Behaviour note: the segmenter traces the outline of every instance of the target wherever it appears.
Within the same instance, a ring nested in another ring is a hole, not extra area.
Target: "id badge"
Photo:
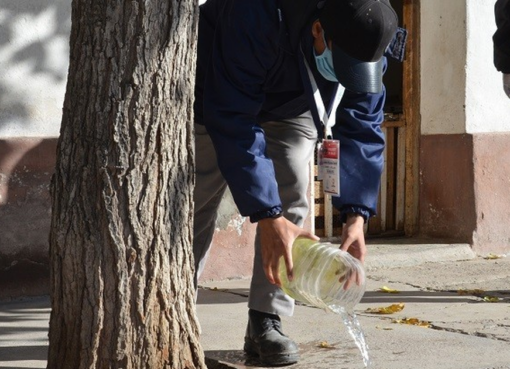
[[[322,179],[323,183],[324,193],[335,196],[340,196],[340,142],[337,140],[323,140],[318,150],[318,179]]]

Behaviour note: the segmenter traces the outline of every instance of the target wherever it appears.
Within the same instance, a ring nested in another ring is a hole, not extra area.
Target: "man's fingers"
[[[355,272],[351,272],[349,276],[348,276],[346,281],[344,285],[344,290],[348,290],[354,282],[357,277]]]
[[[358,286],[360,286],[364,283],[363,282],[362,274],[358,272],[356,274],[356,282]]]
[[[304,230],[302,230],[302,232],[298,235],[300,236],[308,238],[316,241],[320,240],[320,238],[314,234]]]
[[[270,283],[281,286],[281,280],[279,274],[279,270],[280,258],[283,257],[286,265],[288,279],[293,280],[293,272],[292,247],[296,237],[301,236],[308,238],[315,241],[320,239],[313,234],[302,229],[285,218],[281,217],[274,219],[264,219],[259,222],[263,263],[263,267],[267,278]]]
[[[264,264],[263,268],[265,273],[268,280],[271,284],[276,284],[275,279],[273,275],[273,269],[271,265],[269,264],[264,263]]]
[[[273,277],[274,282],[272,283],[280,287],[282,286],[280,278],[278,271],[278,264],[274,265],[273,265],[272,271]]]
[[[363,263],[364,265],[365,255],[363,254],[361,254],[359,258],[359,259],[362,265]]]
[[[357,246],[359,250],[359,255],[358,259],[360,260],[361,264],[364,264],[366,253],[366,248],[364,240],[365,239],[358,241]],[[362,251],[365,250],[365,252]]]
[[[354,241],[352,238],[348,237],[344,240],[343,239],[340,248],[341,250],[346,251],[348,250],[351,245]]]
[[[288,249],[284,255],[283,255],[286,266],[287,272],[287,278],[290,280],[288,281],[292,281],[294,276],[293,273],[293,265],[292,252],[292,248],[291,248],[289,249]]]
[[[351,287],[352,283],[352,276],[350,276],[347,280],[344,285],[344,290],[348,290]]]
[[[350,288],[351,284],[351,279],[348,279],[344,285],[343,289],[346,290],[348,290]]]

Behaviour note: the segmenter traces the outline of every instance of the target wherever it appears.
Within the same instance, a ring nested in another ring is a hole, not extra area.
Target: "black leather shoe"
[[[296,363],[299,359],[298,347],[296,343],[282,333],[281,321],[278,315],[265,313],[253,310],[249,310],[249,319],[245,337],[244,351],[250,355],[258,356],[261,363],[267,366],[282,366]]]

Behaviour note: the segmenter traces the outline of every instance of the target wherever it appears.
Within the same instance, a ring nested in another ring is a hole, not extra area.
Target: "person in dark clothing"
[[[340,140],[339,196],[333,197],[333,204],[340,210],[344,223],[341,248],[363,261],[366,251],[363,227],[368,218],[375,214],[383,162],[384,137],[381,128],[385,95],[382,76],[386,66],[385,51],[397,32],[398,19],[388,0],[279,0],[209,0],[200,7],[195,104],[195,141],[196,173],[194,231],[195,286],[204,268],[214,231],[218,207],[227,185],[241,214],[257,224],[255,254],[248,306],[248,326],[246,332],[244,350],[249,354],[258,356],[263,365],[273,366],[295,363],[299,357],[297,344],[282,332],[280,315],[292,315],[295,302],[281,290],[277,269],[280,257],[284,258],[290,278],[292,273],[292,244],[298,236],[319,239],[301,228],[309,210],[306,193],[309,182],[309,166],[317,141],[326,138]],[[299,9],[302,4],[309,12]]]
[[[497,0],[495,7],[495,15],[497,30],[493,36],[494,50],[494,64],[497,70],[503,73],[503,87],[506,94],[510,99],[510,0]]]

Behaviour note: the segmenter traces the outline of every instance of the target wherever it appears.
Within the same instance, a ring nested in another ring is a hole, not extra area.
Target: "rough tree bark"
[[[194,0],[133,0],[127,1],[73,0],[70,63],[56,169],[52,185],[53,204],[50,240],[52,299],[48,368],[152,368],[205,368],[203,353],[198,341],[198,323],[195,316],[191,258],[193,170],[192,105],[198,8]]]

